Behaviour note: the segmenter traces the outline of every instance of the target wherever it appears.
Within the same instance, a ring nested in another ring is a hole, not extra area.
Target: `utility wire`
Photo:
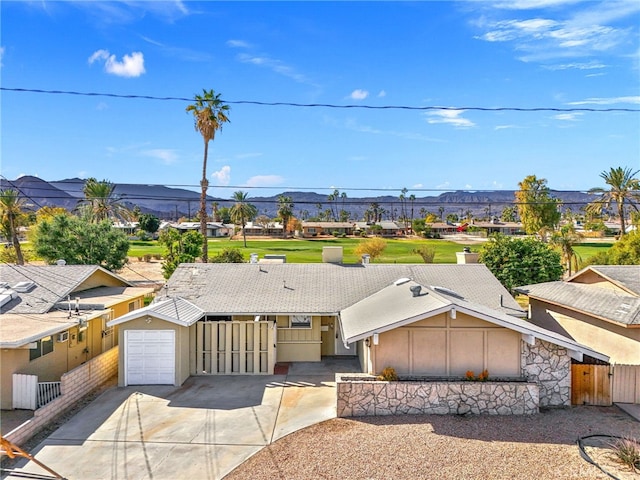
[[[243,100],[222,100],[225,104],[237,105],[276,106],[308,108],[357,109],[386,110],[411,110],[424,111],[445,110],[457,111],[461,110],[491,112],[511,111],[516,112],[640,112],[640,109],[628,108],[605,108],[575,107],[564,108],[550,107],[490,107],[468,106],[421,106],[389,105],[377,106],[373,105],[347,104],[343,105],[322,103],[270,102]],[[0,87],[0,91],[5,91],[25,93],[34,93],[116,98],[125,99],[139,99],[163,101],[174,101],[193,102],[196,98],[176,97],[163,97],[147,95],[120,94],[96,92],[86,92],[54,90]]]

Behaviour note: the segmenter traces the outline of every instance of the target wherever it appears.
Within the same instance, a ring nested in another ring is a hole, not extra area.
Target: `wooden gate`
[[[207,321],[197,322],[196,327],[195,371],[191,374],[198,375],[262,374],[272,375],[274,370],[276,354],[275,345],[275,322],[263,321]]]
[[[598,365],[572,364],[571,388],[571,401],[572,405],[583,405],[606,406],[612,405],[611,390],[611,367],[608,365]]]
[[[640,404],[640,365],[625,365],[615,364],[613,367],[613,387],[612,398],[613,402],[626,403],[633,403]]]
[[[23,409],[36,410],[37,404],[38,376],[34,375],[17,374],[13,374],[13,400],[12,405],[14,409]]]

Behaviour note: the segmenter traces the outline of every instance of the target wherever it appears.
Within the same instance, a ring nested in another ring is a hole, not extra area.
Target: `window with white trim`
[[[53,352],[54,346],[54,341],[52,336],[49,336],[35,342],[37,346],[35,349],[30,349],[30,361],[34,360],[49,353]]]
[[[290,318],[290,328],[311,328],[311,315],[291,315]]]

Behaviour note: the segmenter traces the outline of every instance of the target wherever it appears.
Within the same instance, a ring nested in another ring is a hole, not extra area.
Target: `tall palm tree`
[[[283,236],[286,237],[287,235],[287,229],[289,221],[293,215],[293,211],[294,205],[291,197],[289,196],[280,195],[278,198],[278,206],[277,215],[281,218],[283,226]]]
[[[186,111],[193,114],[195,130],[200,133],[204,141],[204,151],[201,187],[200,208],[199,213],[201,232],[203,239],[202,259],[203,263],[208,263],[207,224],[207,219],[206,198],[208,186],[207,171],[208,149],[209,142],[214,140],[216,132],[222,129],[223,124],[229,121],[228,114],[229,106],[223,103],[220,98],[220,94],[216,94],[213,90],[203,90],[203,95],[196,95],[194,104],[189,105],[186,109]]]
[[[579,256],[575,251],[574,246],[582,241],[582,235],[576,231],[573,225],[562,226],[560,230],[553,232],[550,238],[550,244],[559,250],[566,269],[567,275],[571,277],[572,271],[578,271]]]
[[[5,189],[0,192],[0,227],[4,236],[12,242],[16,255],[16,263],[19,265],[24,265],[24,258],[21,249],[17,230],[18,226],[18,218],[22,215],[25,204],[25,200],[19,196],[18,190],[10,189]]]
[[[241,191],[235,191],[231,198],[235,203],[230,209],[230,213],[233,223],[242,225],[244,247],[247,248],[245,226],[248,221],[254,218],[257,214],[257,208],[253,205],[247,202],[248,193]]]
[[[127,221],[132,218],[132,212],[122,203],[122,199],[115,194],[115,185],[107,180],[97,181],[94,177],[87,179],[83,188],[84,199],[80,200],[78,208],[87,218],[91,223],[99,223],[111,216],[119,220]]]
[[[634,172],[631,168],[611,167],[609,171],[605,171],[601,172],[600,176],[610,188],[604,189],[599,187],[590,189],[588,193],[593,194],[601,194],[600,198],[590,204],[592,211],[596,209],[601,211],[604,208],[609,208],[614,202],[617,207],[617,212],[620,219],[620,236],[624,235],[626,229],[625,214],[625,204],[628,204],[637,211],[640,203],[640,181],[636,176],[640,170]]]

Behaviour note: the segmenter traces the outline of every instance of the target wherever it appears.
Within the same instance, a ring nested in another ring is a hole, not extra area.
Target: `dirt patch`
[[[441,479],[445,478],[502,479],[607,479],[611,478],[581,457],[577,443],[578,437],[597,433],[640,437],[640,424],[616,407],[579,407],[552,409],[530,416],[456,416],[416,415],[329,420],[294,433],[263,449],[228,475],[227,479],[317,478],[330,479]],[[612,474],[628,479],[628,470],[612,461],[607,467]]]

